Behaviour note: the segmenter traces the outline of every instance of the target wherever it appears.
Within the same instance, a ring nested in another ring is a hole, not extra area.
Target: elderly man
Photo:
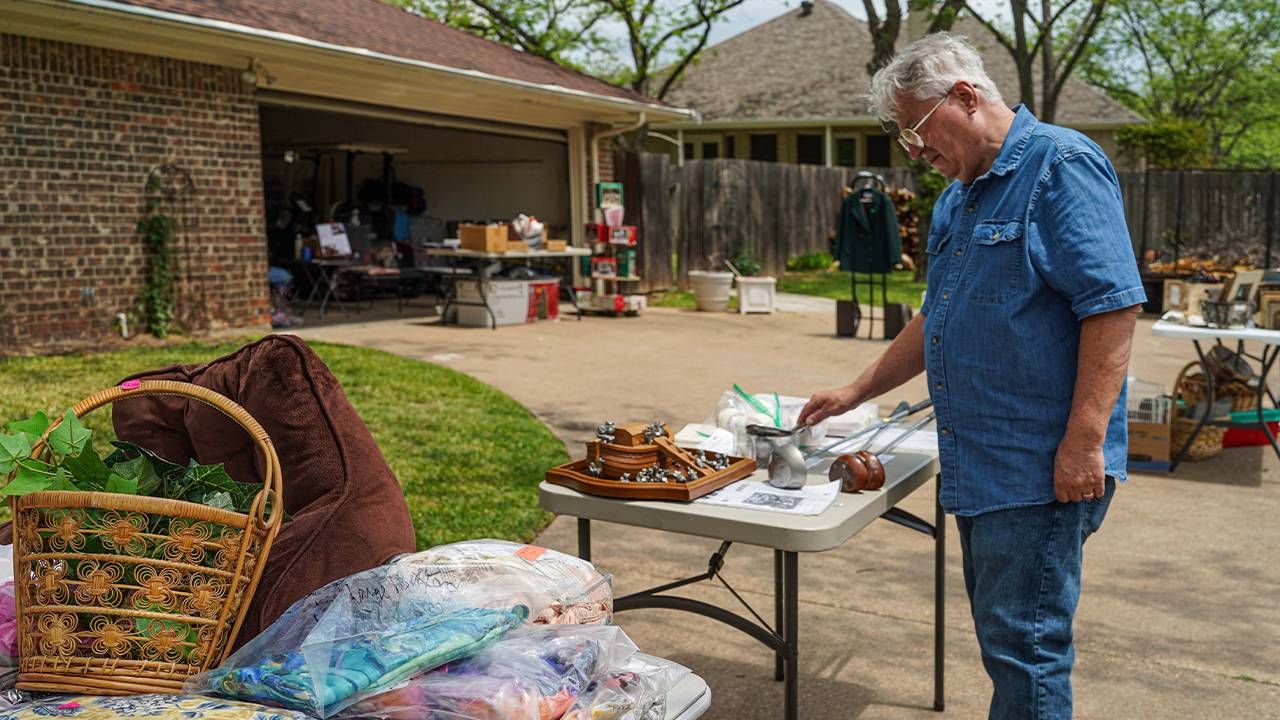
[[[928,241],[928,291],[920,312],[877,361],[848,386],[814,394],[802,412],[801,422],[813,423],[890,391],[925,370],[937,417],[941,471],[940,502],[958,518],[965,582],[985,667],[994,685],[990,718],[1071,718],[1072,624],[1080,590],[1083,541],[1099,527],[1127,463],[1124,387],[1137,308],[1145,299],[1126,226],[1117,178],[1104,152],[1082,134],[1038,121],[1025,107],[1007,108],[971,43],[959,36],[937,32],[909,45],[871,81],[873,111],[899,126],[898,141],[907,152],[955,180],[937,200]]]

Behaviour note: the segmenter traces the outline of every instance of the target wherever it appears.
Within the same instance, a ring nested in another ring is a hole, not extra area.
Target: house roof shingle
[[[672,89],[666,98],[671,104],[698,109],[705,121],[728,121],[869,119],[866,97],[870,82],[866,69],[871,50],[867,25],[829,0],[818,0],[807,17],[794,10],[711,47]],[[1083,81],[1071,78],[1063,85],[1055,122],[1066,125],[1093,123],[1139,123],[1144,120]],[[982,54],[987,71],[1007,102],[1015,102],[1019,94],[1016,68],[1008,53],[977,20],[963,18],[952,31],[969,37]]]
[[[309,40],[368,50],[373,52],[511,79],[648,104],[659,103],[630,89],[618,87],[555,63],[464,32],[377,0],[163,0],[118,0],[124,4],[301,37]]]

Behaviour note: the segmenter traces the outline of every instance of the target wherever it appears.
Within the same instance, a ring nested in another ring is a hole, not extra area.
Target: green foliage
[[[161,181],[158,176],[152,175],[147,184],[148,198],[143,218],[137,223],[137,232],[141,235],[147,258],[147,270],[143,292],[140,298],[141,310],[150,332],[160,338],[168,336],[175,314],[176,285],[178,276],[177,256],[174,246],[177,224],[174,218],[164,213],[158,192]]]
[[[830,269],[834,262],[834,258],[827,252],[820,251],[818,252],[808,253],[793,257],[788,259],[786,263],[786,270],[791,272],[802,271],[813,271],[826,270]]]
[[[1272,0],[1194,0],[1172,3],[1159,0],[1113,0],[1112,8],[1081,68],[1085,78],[1162,127],[1145,145],[1154,145],[1156,150],[1187,143],[1183,130],[1169,125],[1173,118],[1204,129],[1204,146],[1191,161],[1175,161],[1173,165],[1258,166],[1280,161],[1280,134],[1273,132],[1280,119],[1280,4]]]
[[[1210,163],[1207,132],[1201,124],[1193,120],[1174,118],[1163,118],[1147,124],[1126,126],[1116,131],[1116,138],[1122,157],[1131,162],[1146,162],[1149,166],[1159,168],[1186,168],[1203,167]]]
[[[741,247],[735,254],[731,261],[740,273],[745,276],[755,276],[759,275],[762,269],[762,263],[747,248]]]
[[[916,196],[911,203],[911,208],[917,212],[922,222],[928,223],[931,219],[934,206],[939,196],[952,182],[936,170],[927,162],[913,159],[907,161],[917,187]]]

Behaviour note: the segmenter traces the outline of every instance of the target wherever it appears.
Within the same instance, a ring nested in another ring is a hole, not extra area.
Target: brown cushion
[[[265,428],[279,456],[283,480],[284,506],[293,518],[283,526],[271,550],[259,586],[237,640],[237,647],[258,634],[297,600],[333,580],[382,564],[394,555],[415,551],[415,536],[402,489],[361,418],[347,399],[336,377],[304,342],[293,336],[275,334],[207,364],[178,366],[136,374],[127,379],[182,380],[215,390],[243,406]],[[174,462],[222,463],[237,481],[260,483],[262,462],[252,441],[239,425],[201,402],[168,396],[143,396],[116,403],[111,414],[118,438],[146,447]]]

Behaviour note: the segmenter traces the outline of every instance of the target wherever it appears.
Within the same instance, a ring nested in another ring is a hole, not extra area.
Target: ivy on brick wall
[[[143,216],[136,228],[141,237],[146,255],[146,272],[143,291],[139,300],[140,309],[149,331],[157,337],[166,337],[170,332],[176,313],[178,270],[178,260],[175,245],[179,221],[165,210],[175,206],[175,202],[195,191],[190,176],[186,171],[171,165],[162,165],[152,170],[148,175],[146,183],[146,202]]]

